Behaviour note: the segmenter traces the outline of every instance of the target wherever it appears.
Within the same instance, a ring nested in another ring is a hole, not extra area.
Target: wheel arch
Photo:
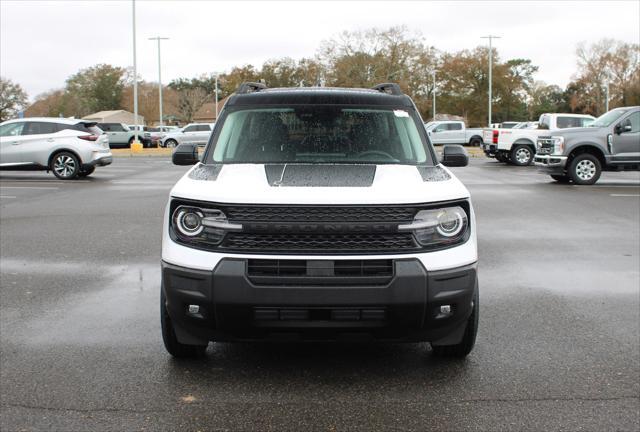
[[[469,138],[468,144],[470,145],[473,141],[477,139],[479,140],[481,145],[483,144],[483,139],[481,135],[475,134]]]
[[[63,147],[64,148],[59,148],[53,151],[49,157],[47,163],[47,170],[50,170],[51,163],[56,155],[63,152],[68,152],[73,154],[78,160],[80,165],[82,165],[83,161],[78,152],[74,150],[69,148]]]
[[[516,146],[521,145],[525,145],[531,148],[535,155],[535,146],[534,142],[527,138],[520,138],[515,141],[514,141],[512,145],[512,149]]]
[[[606,159],[604,154],[600,148],[592,144],[584,143],[576,146],[570,151],[569,156],[567,160],[567,166],[577,156],[584,153],[588,153],[593,155],[598,158],[600,162],[602,167],[604,168],[606,164]]]

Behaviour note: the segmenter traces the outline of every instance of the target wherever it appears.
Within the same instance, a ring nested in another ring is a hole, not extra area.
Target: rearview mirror
[[[186,144],[181,144],[176,147],[172,155],[172,160],[173,164],[178,165],[193,165],[199,162],[198,150],[198,146],[194,144],[188,144],[184,143]]]
[[[463,146],[459,145],[443,145],[443,155],[441,161],[442,164],[449,167],[460,167],[467,166],[469,162],[468,154],[466,150]]]

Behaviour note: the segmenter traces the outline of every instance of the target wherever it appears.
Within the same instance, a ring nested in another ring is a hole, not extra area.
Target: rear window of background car
[[[22,135],[28,135],[51,134],[56,133],[58,130],[57,124],[49,122],[27,122],[22,132]]]

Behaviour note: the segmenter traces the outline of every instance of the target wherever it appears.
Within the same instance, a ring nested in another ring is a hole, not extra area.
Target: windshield
[[[288,107],[268,108],[252,108],[233,111],[226,115],[221,130],[217,131],[213,150],[207,160],[213,163],[363,163],[388,164],[434,164],[424,136],[420,134],[417,125],[421,125],[418,117],[405,109],[346,107],[342,105],[301,105]]]
[[[616,109],[608,112],[602,115],[593,121],[588,127],[608,127],[629,110],[623,109]]]

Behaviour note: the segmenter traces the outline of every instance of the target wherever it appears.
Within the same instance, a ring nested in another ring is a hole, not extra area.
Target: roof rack
[[[266,89],[267,87],[264,83],[252,82],[245,82],[241,84],[236,92],[238,94],[246,94],[260,91],[261,90]]]
[[[392,95],[402,95],[403,93],[399,85],[395,83],[382,83],[372,87],[372,90],[374,90]]]

